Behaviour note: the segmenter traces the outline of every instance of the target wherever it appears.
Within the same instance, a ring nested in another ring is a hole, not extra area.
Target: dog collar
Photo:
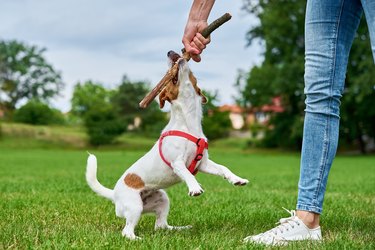
[[[195,169],[197,164],[203,157],[203,153],[205,149],[208,149],[208,142],[204,139],[206,138],[198,138],[190,134],[177,130],[171,130],[163,133],[161,135],[159,139],[159,152],[160,156],[165,163],[171,168],[172,168],[172,166],[170,162],[165,158],[162,152],[162,147],[163,139],[168,136],[176,136],[185,138],[192,142],[196,144],[197,148],[195,156],[188,168],[188,169],[193,175],[197,175],[198,169]]]

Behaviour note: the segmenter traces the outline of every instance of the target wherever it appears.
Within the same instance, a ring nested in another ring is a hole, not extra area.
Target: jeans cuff
[[[314,206],[302,204],[297,204],[296,209],[299,210],[313,212],[319,214],[323,213],[322,212],[322,208],[321,208]]]

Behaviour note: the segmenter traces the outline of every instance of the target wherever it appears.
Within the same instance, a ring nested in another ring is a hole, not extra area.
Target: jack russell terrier
[[[233,174],[229,169],[210,160],[207,153],[208,146],[207,139],[203,134],[201,122],[202,118],[202,103],[208,102],[197,85],[197,81],[189,68],[186,60],[171,50],[168,54],[171,66],[176,63],[178,64],[178,74],[176,79],[166,86],[159,95],[159,102],[161,109],[167,101],[171,103],[171,117],[169,122],[162,132],[161,136],[152,149],[128,168],[118,181],[113,190],[105,187],[97,181],[97,161],[95,156],[90,154],[87,161],[86,179],[89,186],[95,193],[112,201],[115,205],[116,216],[126,219],[126,224],[121,234],[130,239],[140,239],[133,233],[142,213],[156,213],[155,229],[180,229],[189,228],[192,226],[171,226],[166,222],[169,211],[169,200],[167,194],[163,189],[182,181],[186,183],[190,196],[198,196],[204,192],[194,175],[199,172],[221,176],[234,185],[246,185],[249,181]]]

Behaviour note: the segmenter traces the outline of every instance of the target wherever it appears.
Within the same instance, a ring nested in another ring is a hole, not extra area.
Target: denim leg
[[[340,100],[344,86],[346,70],[349,52],[362,14],[362,8],[360,0],[308,0],[307,4],[305,24],[305,85],[306,103],[302,150],[301,155],[301,163],[297,209],[318,213],[322,213],[322,207],[329,171],[337,149],[339,125],[339,112]]]

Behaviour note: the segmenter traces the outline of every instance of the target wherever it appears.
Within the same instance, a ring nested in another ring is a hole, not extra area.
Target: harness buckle
[[[200,142],[202,138],[198,138],[197,142],[196,140],[196,144],[199,148],[200,145]]]
[[[196,161],[200,161],[203,157],[203,154],[199,153],[201,154],[197,154],[194,160]]]

